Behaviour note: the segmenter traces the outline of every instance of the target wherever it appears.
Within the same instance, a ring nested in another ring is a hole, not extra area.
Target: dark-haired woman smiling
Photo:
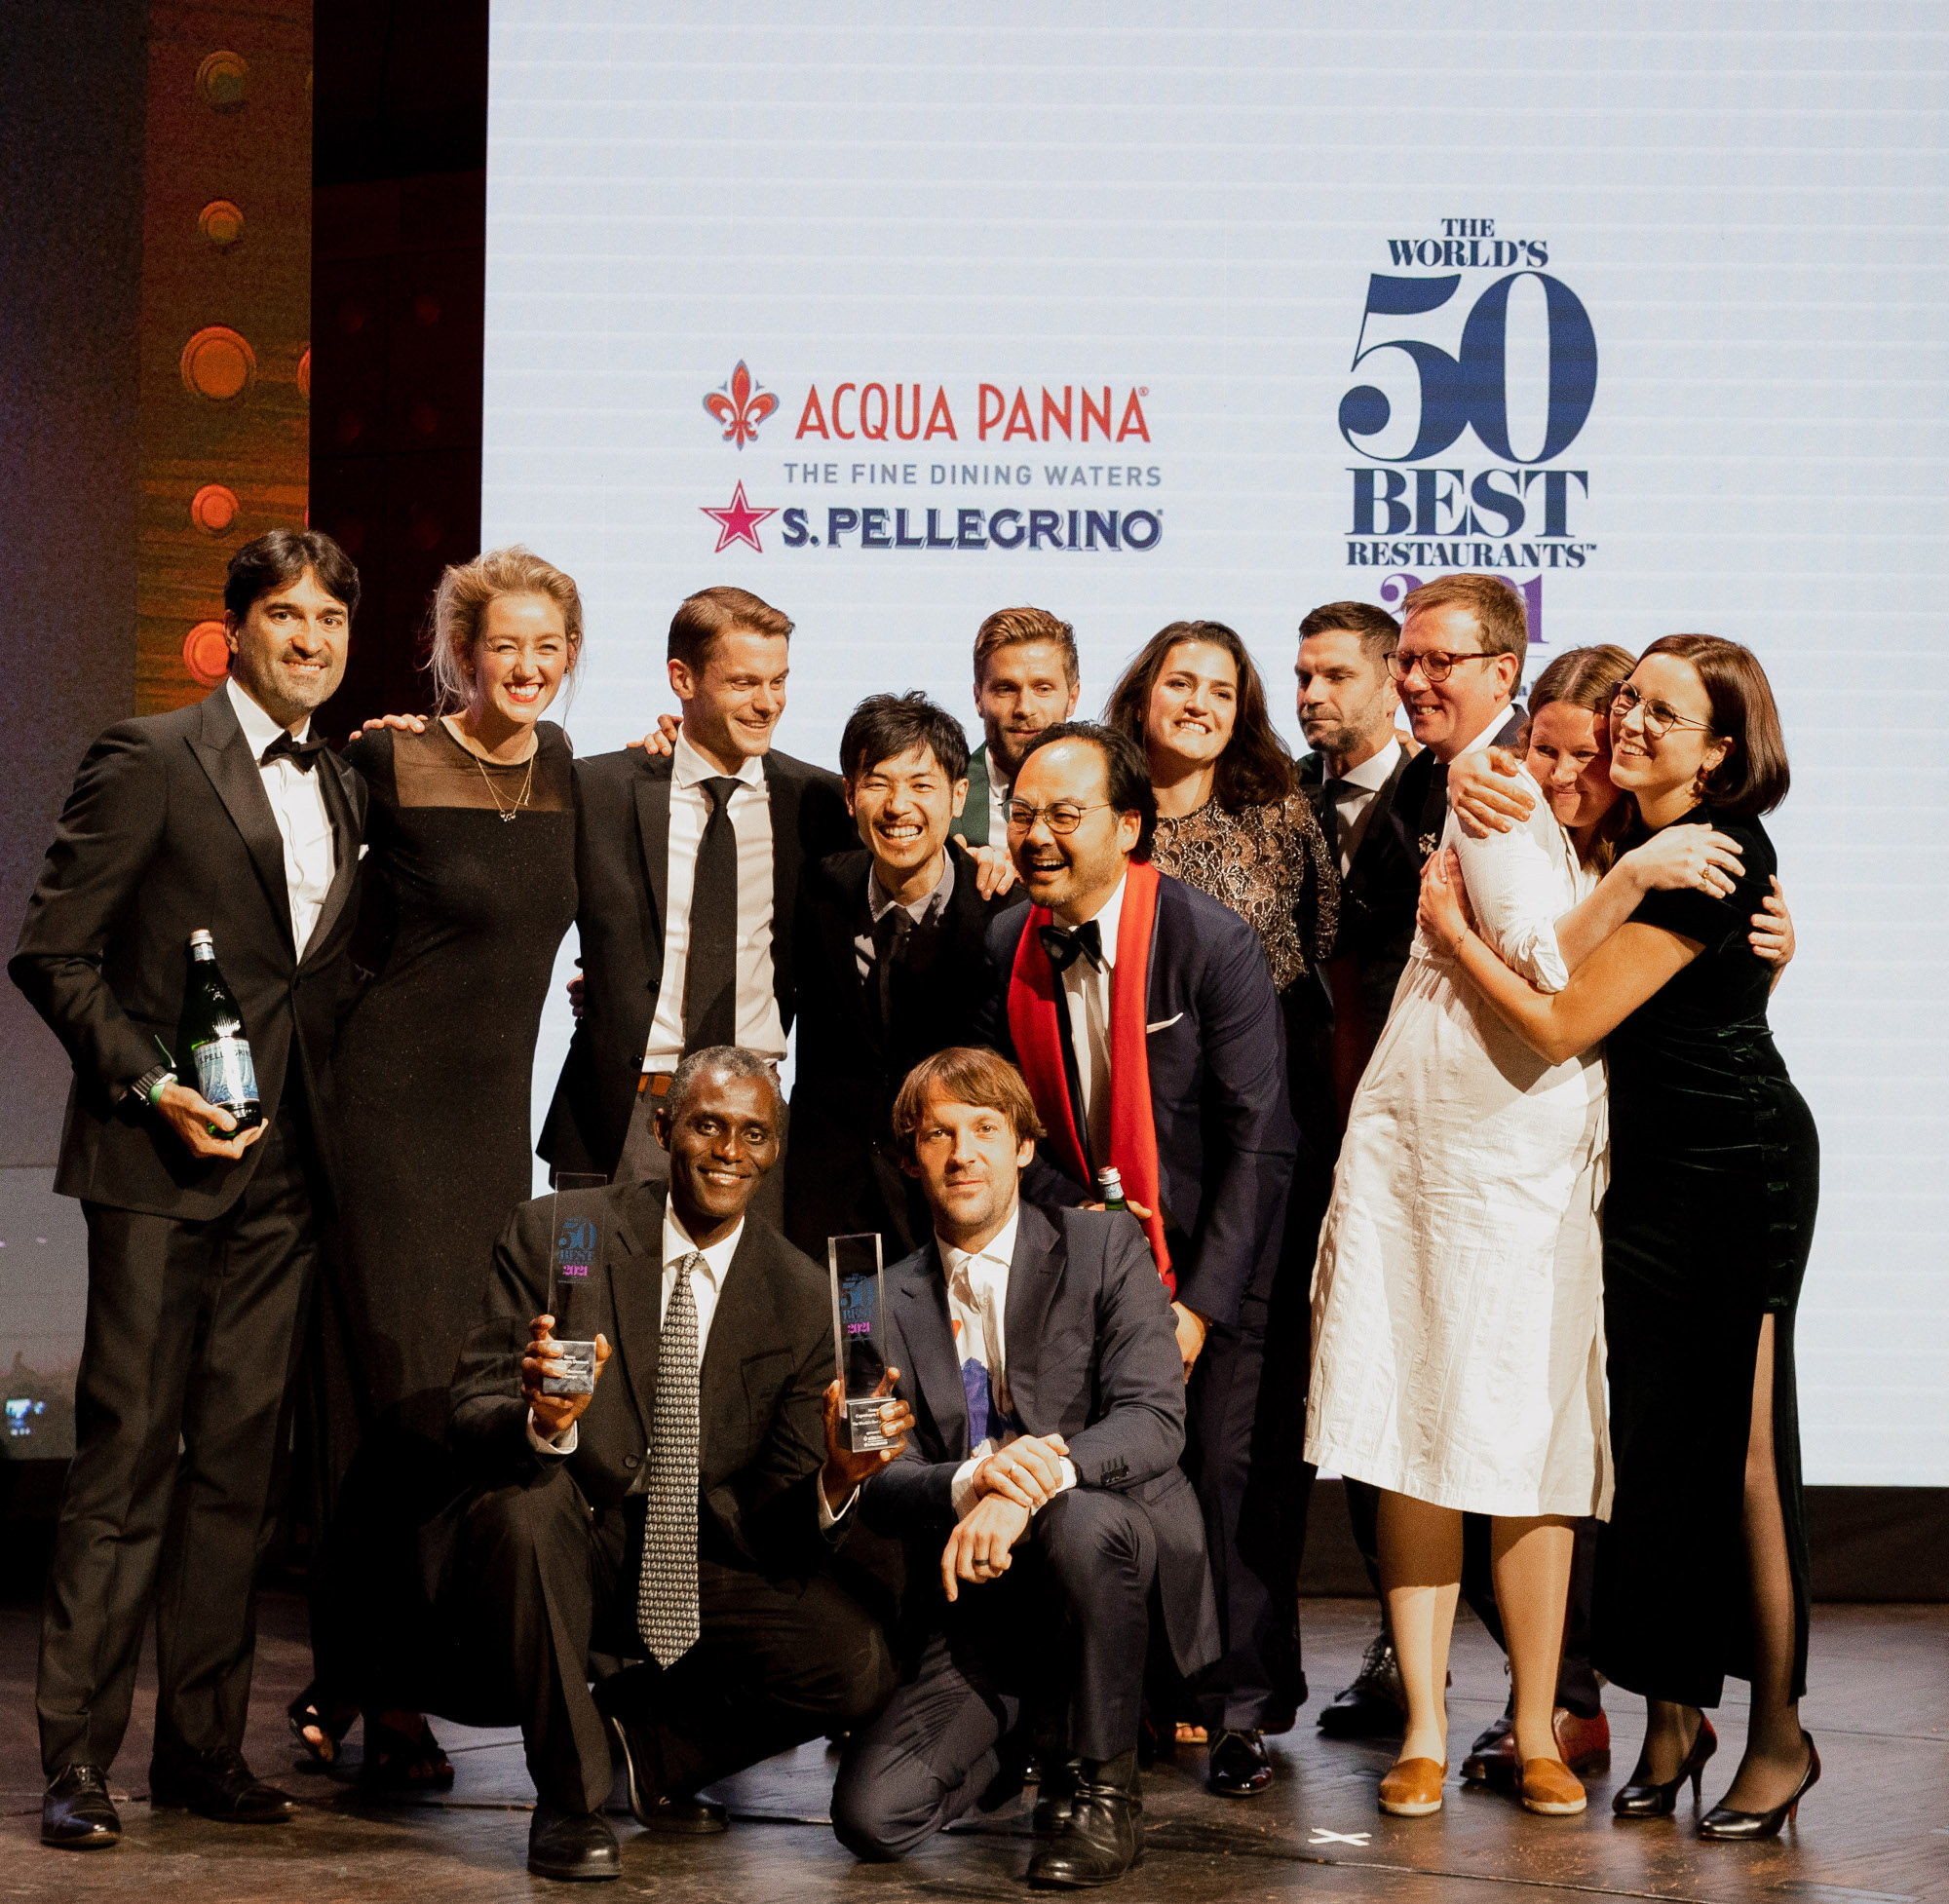
[[[1612,706],[1613,781],[1635,796],[1643,829],[1704,823],[1735,839],[1745,871],[1728,896],[1694,890],[1653,893],[1555,995],[1541,995],[1508,970],[1472,930],[1458,886],[1440,858],[1426,873],[1421,920],[1509,1026],[1552,1062],[1609,1037],[1612,1171],[1604,1217],[1605,1297],[1616,1494],[1598,1556],[1593,1661],[1613,1680],[1648,1697],[1645,1750],[1613,1809],[1625,1817],[1668,1813],[1687,1779],[1696,1787],[1717,1741],[1702,1709],[1718,1704],[1727,1673],[1752,1683],[1746,1751],[1729,1792],[1700,1827],[1703,1838],[1738,1840],[1774,1836],[1819,1773],[1819,1759],[1797,1714],[1806,1677],[1809,1590],[1792,1348],[1793,1317],[1812,1241],[1817,1197],[1817,1133],[1773,1042],[1765,1010],[1773,977],[1741,931],[1777,865],[1760,819],[1786,795],[1789,769],[1771,688],[1750,651],[1717,637],[1684,633],[1652,643]]]

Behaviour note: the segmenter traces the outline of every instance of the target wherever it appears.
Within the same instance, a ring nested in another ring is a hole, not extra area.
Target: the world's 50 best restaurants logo
[[[740,545],[764,553],[763,525],[777,515],[776,546],[787,552],[820,548],[882,552],[1054,552],[1106,554],[1150,552],[1163,538],[1162,469],[1152,457],[1148,385],[814,380],[795,400],[796,426],[784,436],[788,406],[740,361],[722,385],[705,395],[702,404],[722,441],[741,452],[750,446],[783,451],[765,484],[767,501],[755,502],[740,476],[727,503],[700,506],[715,527],[715,553]],[[760,431],[770,422],[772,442],[760,444]]]

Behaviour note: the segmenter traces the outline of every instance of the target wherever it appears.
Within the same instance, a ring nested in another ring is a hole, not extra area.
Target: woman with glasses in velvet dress
[[[1604,1209],[1603,1265],[1615,1497],[1598,1554],[1593,1660],[1611,1680],[1648,1698],[1644,1753],[1613,1809],[1626,1818],[1667,1814],[1688,1779],[1696,1792],[1717,1741],[1704,1710],[1718,1705],[1727,1674],[1751,1682],[1746,1749],[1728,1791],[1699,1826],[1703,1839],[1743,1841],[1775,1836],[1819,1774],[1819,1758],[1797,1711],[1805,1688],[1810,1590],[1794,1378],[1793,1322],[1817,1207],[1818,1144],[1814,1123],[1775,1046],[1766,1015],[1775,971],[1753,952],[1745,929],[1777,864],[1761,819],[1786,796],[1790,772],[1773,693],[1756,657],[1736,642],[1687,633],[1654,641],[1617,695],[1611,710],[1612,778],[1636,799],[1639,838],[1703,825],[1734,839],[1743,868],[1731,893],[1654,891],[1555,993],[1542,993],[1507,966],[1477,933],[1447,855],[1425,871],[1421,925],[1506,1026],[1543,1059],[1560,1064],[1606,1039],[1610,1071],[1611,1178]]]

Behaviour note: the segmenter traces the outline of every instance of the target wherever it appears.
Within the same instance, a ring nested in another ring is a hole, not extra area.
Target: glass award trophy
[[[559,1354],[559,1372],[543,1378],[543,1393],[573,1395],[593,1392],[598,1299],[592,1286],[600,1258],[599,1215],[592,1208],[563,1205],[563,1193],[603,1189],[608,1178],[597,1174],[559,1173],[554,1177],[551,1213],[553,1240],[549,1300],[554,1320],[552,1338]]]
[[[876,1232],[828,1238],[828,1263],[831,1280],[837,1369],[842,1382],[849,1447],[856,1453],[882,1450],[895,1444],[881,1428],[879,1412],[883,1398],[874,1393],[887,1368],[883,1315],[882,1238]]]

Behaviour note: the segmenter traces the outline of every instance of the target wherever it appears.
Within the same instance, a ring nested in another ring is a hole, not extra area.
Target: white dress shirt
[[[730,815],[737,846],[737,960],[734,1043],[777,1061],[785,1055],[785,1036],[776,998],[772,954],[774,867],[772,819],[761,756],[748,756],[734,777],[742,784],[730,799]],[[643,1064],[648,1072],[673,1071],[685,1047],[683,1011],[691,933],[690,916],[697,859],[711,803],[702,783],[719,775],[679,731],[673,749],[667,870],[668,918],[665,922],[663,975]]]
[[[1012,799],[1012,782],[1005,782],[997,774],[994,754],[991,747],[987,752],[989,822],[988,843],[993,846],[1006,846],[1008,835],[1008,809]]]
[[[1007,1376],[1005,1319],[1011,1271],[1018,1230],[1020,1205],[1018,1200],[1001,1229],[979,1252],[963,1250],[936,1236],[936,1240],[942,1264],[957,1363],[965,1372],[972,1363],[982,1371],[996,1417],[1006,1424],[1014,1416]],[[983,1459],[1021,1436],[1019,1428],[1004,1427],[999,1434],[989,1433],[990,1423],[974,1421],[971,1408],[971,1454],[956,1471],[951,1488],[951,1504],[957,1519],[964,1518],[976,1503],[974,1474]],[[1077,1485],[1074,1466],[1065,1458],[1059,1458],[1063,1489]],[[964,1396],[974,1387],[963,1372]]]
[[[1403,752],[1398,739],[1390,739],[1378,752],[1336,778],[1342,782],[1334,801],[1340,870],[1346,875],[1360,845],[1379,789],[1385,784]]]
[[[689,1276],[698,1327],[698,1358],[701,1372],[716,1307],[744,1228],[743,1218],[725,1238],[700,1252],[668,1200],[662,1233],[662,1262],[660,1326],[668,1312],[681,1265],[694,1252],[702,1256],[702,1269],[692,1266]],[[531,1410],[528,1419],[529,1443],[540,1453],[566,1456],[574,1453],[579,1443],[579,1423],[571,1424],[561,1436],[552,1440],[541,1433]]]
[[[301,958],[319,919],[336,870],[336,850],[321,777],[329,770],[319,762],[305,772],[287,756],[261,765],[262,752],[286,730],[251,698],[233,676],[225,684],[246,742],[259,764],[260,777],[283,843],[286,880],[295,948]],[[309,739],[310,719],[292,737],[299,743]]]
[[[1071,1041],[1076,1059],[1092,1167],[1100,1167],[1111,1161],[1111,1000],[1118,930],[1127,873],[1093,918],[1101,936],[1103,965],[1099,971],[1086,954],[1080,954],[1060,975],[1068,1009]],[[1059,921],[1062,931],[1074,930]]]

